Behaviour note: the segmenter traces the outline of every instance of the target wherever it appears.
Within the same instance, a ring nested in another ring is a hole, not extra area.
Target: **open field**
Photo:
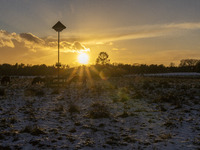
[[[88,82],[85,88],[79,83],[73,83],[66,88],[59,89],[47,88],[42,85],[31,85],[31,79],[18,79],[11,82],[11,85],[5,86],[1,86],[0,91],[0,149],[127,149],[144,149],[155,150],[159,149],[166,150],[176,149],[187,150],[200,149],[200,79],[196,79],[147,77],[129,77],[111,78],[108,80],[101,80]]]

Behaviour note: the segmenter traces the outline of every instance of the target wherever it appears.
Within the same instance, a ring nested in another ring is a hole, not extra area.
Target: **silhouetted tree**
[[[198,59],[182,59],[180,62],[179,66],[182,67],[187,67],[187,66],[191,67],[196,65],[199,61]]]
[[[179,68],[180,67],[182,71],[185,71],[187,72],[190,71],[188,72],[195,71],[195,67],[196,65],[200,60],[196,59],[182,59],[180,62]]]
[[[195,69],[195,71],[200,72],[200,61],[196,64]]]
[[[110,63],[110,59],[108,59],[109,55],[105,52],[100,52],[98,58],[96,60],[96,64],[98,64],[105,65]]]
[[[171,62],[169,66],[170,67],[175,67],[175,63]]]

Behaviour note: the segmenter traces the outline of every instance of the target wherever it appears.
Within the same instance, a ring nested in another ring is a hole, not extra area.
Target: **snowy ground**
[[[187,150],[200,149],[200,79],[184,79],[144,77],[124,77],[120,78],[112,78],[106,81],[94,81],[87,84],[87,87],[81,87],[81,85],[73,83],[70,87],[58,90],[44,87],[40,85],[30,86],[31,79],[19,79],[15,81],[10,85],[5,87],[1,86],[0,91],[0,149],[22,149],[26,150],[37,149],[104,149],[148,149],[150,150],[155,149],[169,150],[176,149]]]
[[[147,76],[152,77],[150,76],[154,77],[152,76],[157,77],[200,77],[200,73],[192,72],[179,72],[175,73],[164,73],[150,74],[144,74],[144,76]]]

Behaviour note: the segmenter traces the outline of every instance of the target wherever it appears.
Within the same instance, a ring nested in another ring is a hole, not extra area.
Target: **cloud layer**
[[[31,33],[24,33],[18,34],[14,33],[10,33],[4,30],[0,30],[0,48],[5,47],[15,48],[15,42],[17,42],[25,47],[30,49],[31,51],[34,50],[34,51],[37,49],[57,49],[57,44],[58,46],[57,39],[49,38],[40,38],[35,35]],[[60,45],[61,51],[66,52],[77,52],[86,51],[90,51],[90,49],[85,47],[84,45],[77,41],[69,42],[68,42],[64,40],[60,42]]]
[[[76,52],[81,50],[85,51],[89,51],[89,48],[87,48],[80,42],[99,44],[99,43],[103,44],[106,42],[135,39],[148,38],[164,36],[169,36],[173,35],[177,32],[182,31],[188,31],[200,29],[200,23],[173,23],[169,24],[154,25],[136,26],[132,26],[120,28],[113,29],[102,33],[98,33],[98,32],[92,35],[88,35],[87,33],[83,33],[81,38],[79,37],[80,41],[75,41],[79,38],[75,34],[75,38],[70,38],[62,39],[61,44],[61,49],[62,49],[66,52]],[[35,35],[31,33],[24,33],[18,34],[14,33],[10,33],[4,30],[0,30],[0,47],[11,47],[13,48],[15,46],[13,41],[16,41],[24,44],[25,47],[32,48],[30,47],[56,48],[57,44],[57,39],[49,38],[48,37],[44,38],[40,38]]]
[[[89,35],[83,33],[83,35],[87,35],[82,39],[84,39],[89,43],[97,43],[95,44],[113,41],[129,40],[138,39],[150,38],[166,36],[171,36],[183,34],[185,32],[187,32],[200,29],[200,22],[186,22],[184,23],[180,23],[160,24],[149,25],[135,26],[130,26],[119,28],[115,28],[107,31],[105,30],[104,32],[98,33],[98,30],[95,34],[91,35],[87,36]]]

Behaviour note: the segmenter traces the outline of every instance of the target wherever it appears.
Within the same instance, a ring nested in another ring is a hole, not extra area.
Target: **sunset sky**
[[[136,63],[145,64],[160,64],[169,65],[171,61],[178,65],[180,60],[188,58],[200,59],[200,0],[1,0],[0,5],[0,64],[5,63],[13,64],[17,63],[32,64],[43,64],[52,65],[57,62],[57,33],[51,28],[57,21],[61,21],[67,28],[61,32],[61,47],[60,60],[62,64],[68,64],[72,66],[78,65],[77,57],[78,53],[83,52],[87,53],[90,57],[89,64],[94,64],[99,53],[103,51],[107,52],[112,63],[127,63],[132,64]]]

